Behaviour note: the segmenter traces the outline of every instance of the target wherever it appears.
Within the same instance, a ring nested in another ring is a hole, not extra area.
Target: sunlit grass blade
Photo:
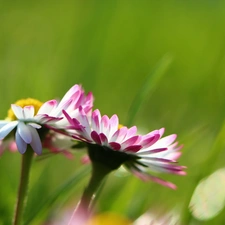
[[[30,213],[29,214],[27,219],[24,224],[25,225],[30,225],[33,220],[34,219],[38,217],[38,215],[42,214],[44,212],[46,213],[48,209],[52,208],[52,205],[60,198],[61,198],[73,188],[75,187],[75,185],[79,183],[86,175],[90,173],[90,167],[82,167],[82,168],[78,170],[75,174],[55,190],[45,201],[40,203],[40,205],[35,206],[33,211]]]
[[[152,94],[155,89],[159,83],[163,76],[166,72],[170,65],[172,61],[172,56],[169,54],[165,54],[155,67],[146,78],[140,90],[136,95],[133,101],[129,110],[127,118],[128,118],[126,124],[127,126],[131,126],[137,114],[145,100],[151,94]]]

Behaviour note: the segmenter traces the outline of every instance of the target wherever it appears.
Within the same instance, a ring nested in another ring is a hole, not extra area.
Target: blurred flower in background
[[[86,225],[116,225],[114,224],[121,225],[130,225],[132,224],[130,220],[129,220],[123,216],[122,215],[110,212],[104,212],[106,213],[99,214],[94,216],[88,221]]]
[[[134,225],[178,225],[179,223],[179,218],[178,214],[173,211],[170,212],[165,214],[158,212],[155,210],[152,212],[147,212],[142,215],[136,220],[131,224]]]

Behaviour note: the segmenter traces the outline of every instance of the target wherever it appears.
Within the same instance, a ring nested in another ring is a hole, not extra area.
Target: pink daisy
[[[36,117],[40,117],[41,118],[45,117],[47,120],[53,118],[61,118],[61,120],[56,123],[55,126],[57,126],[61,128],[64,126],[68,125],[67,121],[64,117],[62,110],[66,110],[68,114],[72,117],[76,117],[79,111],[79,108],[81,105],[85,113],[90,114],[93,106],[93,96],[91,92],[89,92],[86,96],[84,91],[81,86],[82,85],[75,85],[69,89],[60,102],[56,100],[52,100],[45,102],[39,110]]]
[[[79,113],[74,119],[67,111],[63,111],[70,124],[68,131],[69,135],[76,139],[88,143],[88,153],[91,160],[105,165],[113,170],[119,168],[122,164],[135,175],[145,181],[150,180],[171,188],[176,189],[175,185],[150,174],[149,171],[157,172],[170,173],[179,175],[183,175],[187,174],[183,171],[185,167],[178,165],[176,160],[180,157],[181,153],[180,150],[183,146],[178,146],[175,134],[170,135],[162,138],[164,132],[164,128],[157,130],[155,130],[145,135],[138,135],[136,126],[129,128],[123,126],[119,129],[119,121],[117,115],[113,115],[110,119],[107,115],[101,116],[99,110],[93,111],[90,117],[80,106]]]

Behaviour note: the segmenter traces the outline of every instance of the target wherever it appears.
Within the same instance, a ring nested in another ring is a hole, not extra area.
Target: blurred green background
[[[201,221],[191,217],[187,208],[193,188],[197,185],[199,173],[205,170],[207,175],[215,170],[224,166],[225,156],[222,134],[218,136],[224,120],[225,108],[225,1],[220,0],[181,1],[177,0],[139,1],[135,0],[95,1],[74,1],[70,0],[58,1],[45,0],[35,1],[1,1],[0,6],[0,98],[1,102],[0,115],[4,120],[10,104],[21,98],[31,97],[44,101],[55,98],[61,98],[68,89],[76,83],[82,84],[87,92],[92,91],[95,97],[95,107],[110,116],[115,113],[119,115],[121,123],[125,125],[133,99],[140,90],[146,78],[164,55],[168,53],[173,57],[173,61],[152,94],[147,96],[133,124],[138,126],[141,132],[166,127],[166,135],[177,132],[179,142],[184,144],[183,153],[179,163],[188,167],[188,175],[184,177],[169,176],[160,176],[177,184],[179,190],[173,191],[152,183],[144,183],[131,176],[118,173],[109,177],[97,205],[98,212],[111,211],[119,213],[133,221],[149,209],[162,214],[175,209],[192,224],[221,224],[225,219],[225,209],[211,220]],[[81,165],[79,159],[82,154],[78,153],[75,159],[71,161],[59,154],[42,161],[35,160],[32,171],[28,213],[51,194],[61,184],[71,177]],[[19,177],[20,163],[20,155],[6,152],[0,157],[0,225],[11,224]],[[49,208],[34,218],[29,224],[45,224],[39,221],[49,220],[63,217],[64,210],[73,209],[87,181],[88,175],[65,193]],[[213,155],[212,151],[219,151]],[[205,167],[205,160],[209,167]]]

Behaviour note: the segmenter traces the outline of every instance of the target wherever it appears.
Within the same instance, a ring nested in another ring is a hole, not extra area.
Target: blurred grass
[[[148,76],[147,76],[142,85],[135,96],[133,101],[127,114],[127,120],[126,124],[129,128],[132,125],[138,113],[143,106],[145,102],[145,100],[155,89],[159,84],[163,76],[166,72],[172,61],[172,56],[169,54],[165,54]]]
[[[161,176],[176,183],[179,189],[174,192],[156,184],[144,183],[130,176],[120,177],[111,175],[108,180],[98,203],[98,211],[111,210],[121,212],[134,219],[150,208],[161,208],[169,210],[182,205],[199,168],[199,164],[205,160],[210,152],[225,116],[225,105],[224,101],[225,91],[225,2],[221,0],[193,1],[164,0],[156,1],[71,1],[24,1],[0,1],[0,77],[1,101],[0,114],[1,118],[5,117],[10,104],[18,99],[26,97],[33,97],[44,101],[52,98],[61,97],[74,83],[81,83],[87,92],[93,91],[95,98],[95,107],[110,115],[117,113],[121,119],[122,125],[127,121],[129,109],[133,100],[147,76],[164,54],[168,52],[174,56],[173,62],[153,93],[145,100],[145,104],[138,113],[134,124],[139,126],[141,132],[166,127],[166,134],[177,133],[179,141],[185,145],[180,163],[188,167],[188,173],[187,177]],[[6,152],[0,159],[0,224],[10,225],[17,191],[20,155]],[[80,165],[77,159],[73,161],[69,161],[62,156],[55,156],[45,162],[36,162],[31,181],[31,188],[36,185],[35,176],[40,171],[45,182],[40,182],[40,189],[47,194],[52,191],[52,187],[56,188],[71,175]],[[71,198],[61,207],[67,207],[76,203],[81,193],[81,191],[71,192]],[[225,150],[215,164],[216,169],[224,166]],[[224,213],[218,216],[218,221],[224,221]],[[41,191],[37,190],[34,194],[41,195]],[[214,224],[218,224],[215,217]],[[129,204],[135,205],[129,208]],[[47,167],[49,162],[51,166]]]

